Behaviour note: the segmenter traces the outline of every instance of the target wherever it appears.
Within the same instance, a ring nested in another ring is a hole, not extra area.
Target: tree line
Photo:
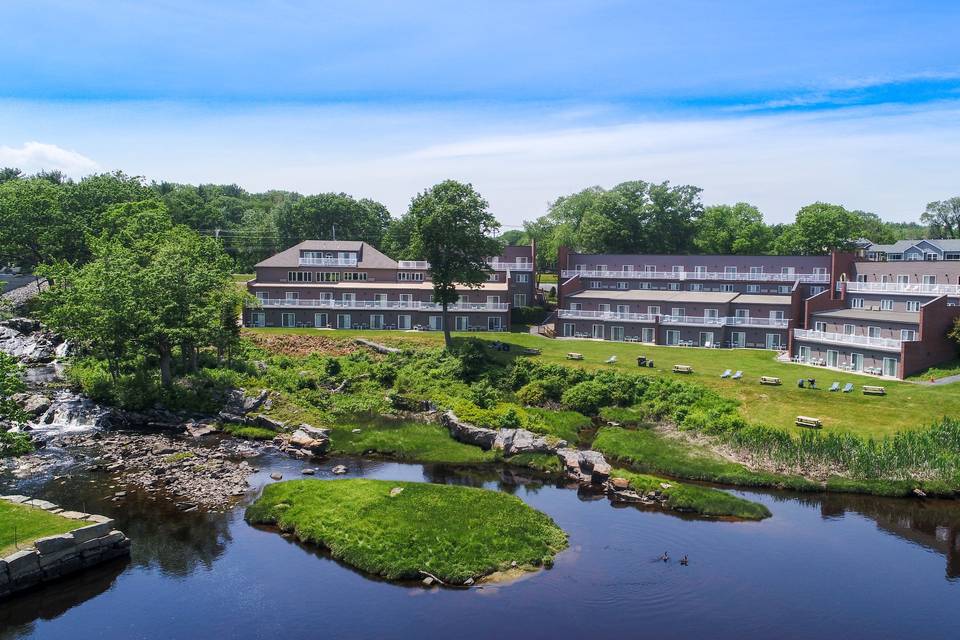
[[[26,175],[14,168],[0,169],[0,263],[12,263],[27,267],[58,260],[83,261],[91,255],[88,239],[103,232],[103,213],[109,205],[154,200],[164,204],[172,222],[219,240],[239,271],[248,272],[262,259],[306,239],[364,240],[397,259],[420,259],[411,240],[414,227],[408,214],[393,218],[383,203],[342,193],[303,194],[278,190],[252,194],[236,185],[195,185],[148,181],[121,172],[92,175],[74,182],[57,171]],[[817,254],[836,249],[849,249],[859,237],[883,244],[905,238],[960,237],[960,197],[929,203],[916,223],[888,223],[873,213],[847,209],[837,204],[816,202],[799,209],[792,224],[767,224],[759,208],[745,202],[703,206],[699,187],[634,180],[610,188],[592,187],[555,199],[544,216],[525,222],[523,230],[506,231],[500,238],[509,245],[538,241],[541,268],[555,268],[557,248],[564,245],[581,252],[622,253]]]

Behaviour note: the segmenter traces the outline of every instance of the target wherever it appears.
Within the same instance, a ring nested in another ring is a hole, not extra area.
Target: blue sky
[[[249,189],[286,188],[307,192],[334,190],[378,198],[398,215],[415,192],[447,176],[474,182],[507,225],[542,214],[554,197],[587,186],[637,178],[701,185],[705,202],[753,201],[774,221],[788,221],[799,206],[821,198],[897,219],[915,219],[927,202],[960,192],[960,48],[955,44],[960,2],[563,2],[178,2],[123,3],[14,0],[4,3],[1,53],[6,63],[0,78],[0,164],[62,169],[74,175],[119,168],[154,179],[236,182]]]

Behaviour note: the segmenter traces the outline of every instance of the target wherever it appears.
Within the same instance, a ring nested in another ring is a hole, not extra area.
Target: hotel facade
[[[905,241],[891,246],[870,245],[857,254],[836,252],[825,256],[622,255],[574,253],[562,248],[559,253],[560,281],[555,331],[559,337],[630,341],[662,345],[775,349],[797,362],[900,379],[956,356],[956,345],[945,336],[960,312],[960,241]]]
[[[258,300],[244,310],[244,325],[252,327],[304,327],[350,329],[442,329],[441,305],[433,301],[429,264],[422,261],[395,261],[365,242],[341,241],[304,241],[255,265],[255,278],[247,284],[248,291]],[[488,281],[479,288],[462,288],[458,302],[448,305],[448,321],[454,331],[497,331],[509,329],[511,309],[535,304],[535,246],[508,246],[503,255],[487,260],[491,271]]]

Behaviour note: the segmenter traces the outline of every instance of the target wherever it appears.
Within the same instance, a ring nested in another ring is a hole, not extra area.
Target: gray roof
[[[771,304],[778,303],[767,298],[782,298],[778,296],[747,296],[733,292],[699,292],[660,290],[645,290],[641,289],[627,290],[592,290],[588,289],[564,297],[573,298],[596,299],[616,301],[680,302],[687,303],[716,303],[720,304],[743,301],[749,303]],[[790,296],[783,296],[784,304],[789,304]],[[750,298],[762,298],[765,300],[750,300]]]
[[[850,319],[856,320],[904,323],[915,324],[919,323],[919,313],[912,312],[877,311],[865,309],[839,309],[830,311],[816,312],[812,314],[814,318],[818,319],[827,318]]]
[[[357,241],[333,241],[307,240],[274,255],[258,263],[254,267],[281,267],[294,268],[299,266],[300,251],[346,251],[359,253],[357,269],[398,269],[398,263],[365,242]]]
[[[902,253],[914,246],[924,242],[928,243],[938,248],[942,251],[960,251],[960,239],[910,239],[898,241],[892,244],[872,244],[868,247],[868,251],[891,253]]]

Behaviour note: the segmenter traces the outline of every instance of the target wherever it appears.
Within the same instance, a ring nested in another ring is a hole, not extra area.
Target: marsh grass
[[[762,504],[750,501],[717,489],[682,483],[653,476],[615,468],[613,476],[627,479],[631,488],[640,493],[658,491],[666,497],[669,508],[681,511],[691,512],[710,517],[725,517],[752,520],[760,520],[771,516],[769,509]]]
[[[448,583],[459,584],[510,568],[512,563],[528,568],[552,564],[555,554],[567,547],[567,535],[547,516],[508,494],[469,487],[362,479],[341,480],[297,480],[268,485],[258,500],[247,509],[245,518],[252,523],[273,524],[285,531],[292,531],[301,540],[328,548],[332,556],[363,571],[390,579],[420,579],[424,570]],[[403,489],[397,496],[389,495],[394,488]]]

